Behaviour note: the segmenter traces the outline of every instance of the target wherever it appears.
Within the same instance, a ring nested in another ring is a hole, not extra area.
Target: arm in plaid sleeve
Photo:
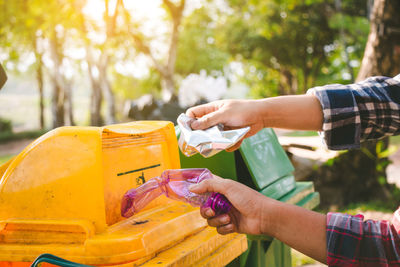
[[[317,87],[310,89],[307,93],[317,96],[322,106],[324,119],[322,130],[322,134],[327,145],[331,149],[335,150],[356,148],[360,148],[360,142],[371,139],[378,139],[390,135],[400,134],[400,74],[394,78],[382,77],[372,77],[359,83],[347,85],[336,84]]]
[[[363,221],[364,217],[360,215],[353,216],[339,213],[329,213],[327,217],[327,265],[332,266],[400,266],[400,238],[393,225],[386,221],[377,221],[369,220]]]

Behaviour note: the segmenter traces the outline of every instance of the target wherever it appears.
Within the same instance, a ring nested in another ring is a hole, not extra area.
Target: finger
[[[220,234],[224,235],[229,234],[234,232],[234,228],[235,229],[233,224],[231,223],[229,224],[218,227],[217,228],[217,232]]]
[[[218,227],[229,224],[231,221],[230,216],[227,214],[221,214],[223,215],[216,216],[208,219],[207,221],[208,225],[214,227]]]
[[[262,128],[258,128],[258,127],[251,126],[250,129],[245,135],[243,139],[245,139],[254,135],[259,132]]]
[[[193,121],[191,125],[192,129],[197,130],[206,129],[216,125],[220,123],[223,123],[223,112],[219,110],[212,112],[205,115],[194,121]]]
[[[215,111],[216,109],[215,105],[211,103],[206,103],[208,104],[204,104],[189,108],[186,112],[186,115],[192,118],[198,118],[202,117],[207,114]]]
[[[217,192],[223,194],[225,194],[226,190],[226,180],[214,175],[214,179],[208,179],[204,180],[198,184],[192,185],[188,188],[191,192],[199,194],[203,194],[209,192]]]
[[[207,219],[212,217],[215,216],[215,212],[210,208],[209,207],[205,208],[201,207],[200,209],[200,213],[203,218]]]

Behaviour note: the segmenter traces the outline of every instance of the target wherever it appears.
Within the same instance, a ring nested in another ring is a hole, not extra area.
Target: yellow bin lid
[[[205,220],[201,219],[198,210],[186,204],[160,197],[154,201],[143,211],[128,219],[120,216],[120,204],[123,194],[129,189],[138,186],[149,179],[160,174],[163,170],[180,167],[177,143],[173,123],[158,121],[140,121],[103,127],[62,127],[49,132],[35,141],[12,160],[0,167],[0,262],[30,262],[43,253],[50,253],[80,263],[92,265],[107,265],[128,263],[152,258],[159,251],[176,243],[206,226]]]

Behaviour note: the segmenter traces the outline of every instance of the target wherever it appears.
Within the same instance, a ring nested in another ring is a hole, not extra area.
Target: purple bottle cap
[[[229,212],[232,206],[232,205],[227,198],[223,195],[219,193],[215,193],[215,192],[211,194],[207,200],[204,206],[206,207],[210,207],[217,215],[220,214],[224,214]]]

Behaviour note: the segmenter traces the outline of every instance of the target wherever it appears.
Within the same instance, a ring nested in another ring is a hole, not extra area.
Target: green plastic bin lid
[[[285,152],[281,146],[273,130],[269,128],[265,128],[255,135],[244,140],[240,148],[240,151],[246,165],[252,177],[254,183],[258,190],[260,190],[271,184],[277,180],[293,172],[294,168]]]
[[[7,76],[4,69],[0,63],[0,91],[1,89],[4,85],[7,80]]]
[[[278,200],[296,187],[296,182],[294,177],[292,173],[288,175],[280,178],[260,191],[262,194],[271,198]]]
[[[256,188],[259,191],[270,185],[278,180],[291,174],[294,170],[294,168],[278,140],[273,130],[269,128],[265,128],[253,136],[244,140],[240,148],[240,153]],[[206,159],[199,155],[195,155],[189,158],[180,154],[181,164],[182,168],[201,167],[209,168],[213,173],[225,178],[237,179],[234,163],[235,162],[233,154],[223,151],[210,158]],[[285,186],[272,187],[283,195],[293,188],[294,178],[288,178],[281,181],[282,186],[286,182]],[[176,136],[179,138],[180,132],[179,127],[175,126]],[[267,190],[269,194],[272,190]]]

